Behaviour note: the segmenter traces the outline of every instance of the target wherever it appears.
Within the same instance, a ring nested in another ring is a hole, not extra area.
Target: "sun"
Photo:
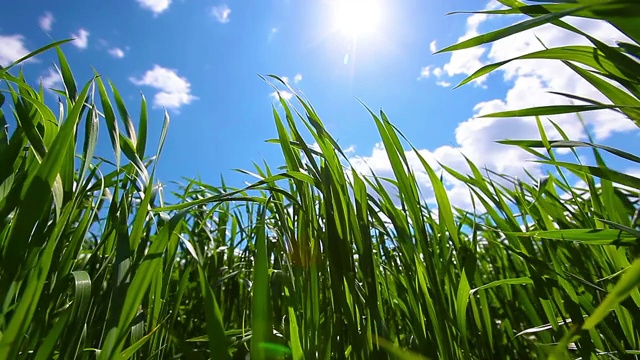
[[[381,11],[377,0],[336,0],[334,8],[334,17],[335,25],[338,31],[349,37],[355,38],[372,33],[379,27],[381,18]]]

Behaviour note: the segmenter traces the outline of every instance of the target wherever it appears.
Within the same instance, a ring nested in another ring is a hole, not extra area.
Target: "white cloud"
[[[492,111],[510,110],[545,105],[567,104],[569,100],[547,93],[551,91],[565,92],[605,102],[610,102],[587,82],[559,61],[543,60],[515,61],[501,68],[505,82],[512,84],[504,99],[497,99],[477,105],[478,111],[484,113]],[[494,42],[487,55],[489,62],[496,62],[531,52],[544,49],[535,36],[536,36],[548,47],[556,47],[569,44],[584,45],[589,44],[587,40],[575,34],[550,25]],[[622,132],[636,128],[630,121],[615,113],[608,111],[600,111],[583,114],[586,123],[593,131],[598,141],[608,137],[614,132]],[[584,19],[574,19],[570,23],[597,38],[607,41],[614,39],[624,39],[623,35],[607,23]],[[574,114],[553,117],[570,135],[578,139],[586,139],[582,126]],[[528,119],[531,123],[534,119]]]
[[[136,0],[142,8],[152,11],[154,14],[156,16],[168,9],[171,4],[172,0]]]
[[[214,6],[211,11],[212,16],[220,23],[224,24],[229,22],[230,20],[230,16],[231,10],[226,4],[222,4],[218,6]]]
[[[108,50],[108,53],[112,56],[116,58],[123,58],[125,55],[124,51],[122,49],[115,47],[117,48],[112,48]]]
[[[353,156],[349,158],[350,165],[358,172],[366,176],[375,175],[382,178],[394,178],[393,170],[389,161],[384,146],[380,143],[376,143],[370,155],[364,156]],[[411,169],[416,172],[416,176],[419,181],[420,188],[423,199],[429,200],[433,198],[433,194],[432,187],[428,180],[428,177],[424,171],[420,171],[421,166],[418,157],[413,153],[408,150],[405,154],[410,164]],[[386,190],[393,197],[397,196],[397,189],[386,182],[383,181]],[[427,150],[421,150],[421,155],[430,157]]]
[[[420,74],[418,78],[419,80],[422,79],[429,78],[431,74],[431,66],[426,66],[421,69]]]
[[[343,149],[343,152],[347,155],[354,154],[356,151],[356,147],[355,145],[351,145],[345,149]]]
[[[443,66],[443,70],[450,76],[460,75],[461,74],[470,75],[486,63],[481,59],[487,49],[483,47],[474,47],[472,48],[455,51],[451,53],[449,62]],[[465,34],[458,38],[458,42],[460,42],[479,35],[478,27],[492,15],[482,14],[473,14],[467,18]],[[491,0],[484,9],[491,10],[496,9],[501,6],[497,1]],[[482,85],[487,77],[480,77],[473,82],[477,85]]]
[[[139,78],[130,77],[130,81],[137,85],[149,86],[158,90],[154,97],[153,105],[155,108],[162,107],[174,110],[178,110],[181,106],[186,105],[197,99],[197,97],[191,94],[191,85],[187,79],[179,76],[175,70],[162,67],[158,65],[154,65],[154,67],[146,72],[143,77]]]
[[[469,150],[464,147],[470,145],[466,141],[463,146],[456,147],[448,146],[443,146],[434,150],[418,149],[418,153],[422,156],[433,170],[442,178],[452,205],[458,207],[469,210],[473,208],[473,204],[469,190],[465,184],[444,171],[439,162],[459,172],[466,174],[470,173],[463,153],[478,165],[480,169],[486,169],[508,174],[514,177],[527,180],[526,169],[534,176],[543,176],[538,166],[522,167],[531,157],[521,151],[515,151],[508,147],[489,142],[482,144],[484,146],[493,146],[494,153],[485,153],[478,156],[470,156]],[[393,171],[382,143],[377,143],[369,156],[353,156],[349,160],[354,169],[364,175],[374,174],[384,178],[394,178]],[[413,150],[405,150],[404,154],[408,160],[409,166],[415,175],[422,199],[431,203],[435,202],[433,187],[425,170],[419,158]],[[397,196],[397,188],[385,183],[386,190],[393,196]],[[508,186],[506,181],[493,175],[492,179],[497,183]],[[494,156],[498,151],[502,155],[499,157]],[[476,200],[476,208],[481,209]],[[499,158],[505,157],[503,161]]]
[[[442,68],[438,67],[435,67],[432,72],[435,77],[440,78],[442,76],[443,72]]]
[[[279,101],[280,97],[287,101],[293,98],[294,94],[290,91],[286,90],[277,90],[270,93],[269,96],[273,98],[274,101]],[[301,73],[296,73],[293,78],[293,84],[297,84],[302,81],[303,77]],[[286,76],[278,76],[287,86],[290,86],[290,78]]]
[[[355,153],[356,149],[356,147],[355,145],[351,145],[346,148],[342,149],[342,152],[348,155]],[[317,142],[312,143],[314,144],[309,145],[309,148],[318,152],[319,152],[322,150]]]
[[[287,101],[293,98],[293,93],[290,92],[286,90],[277,90],[279,91],[275,91],[269,94],[274,100],[279,100],[280,97]]]
[[[62,80],[59,74],[54,68],[50,67],[48,70],[47,75],[41,77],[41,82],[42,86],[46,89],[50,89],[62,84]]]
[[[86,49],[88,46],[88,40],[90,33],[86,30],[82,28],[80,28],[77,34],[73,33],[70,36],[76,39],[71,43],[75,46],[80,49]]]
[[[439,81],[435,83],[437,84],[436,85],[443,87],[446,87],[444,88],[451,86],[451,83],[446,81]]]
[[[437,44],[436,40],[433,40],[430,44],[430,46],[429,47],[431,52],[434,53],[437,51]]]
[[[502,67],[496,74],[502,73],[505,81],[511,86],[503,99],[495,99],[478,104],[475,109],[477,113],[486,113],[495,111],[510,110],[534,106],[566,104],[568,101],[561,97],[549,94],[549,91],[565,92],[606,102],[608,101],[595,89],[579,76],[570,70],[562,62],[546,60],[528,60],[513,62]],[[589,44],[585,38],[551,25],[546,25],[538,28],[496,41],[490,45],[486,54],[486,60],[478,58],[471,60],[480,63],[493,63],[535,51],[543,49],[536,36],[548,47],[556,47],[570,44],[583,45]],[[609,136],[612,132],[629,130],[634,128],[632,123],[610,111],[584,113],[587,124],[591,126],[597,138],[601,140]],[[570,21],[573,25],[598,38],[608,41],[615,39],[623,39],[622,35],[609,24],[585,19],[574,19]],[[585,138],[581,125],[574,115],[566,115],[553,117],[572,137]],[[452,72],[470,74],[478,68],[463,70],[459,69]],[[453,68],[454,53],[446,67]],[[479,24],[477,20],[471,21],[476,29]],[[488,123],[489,119],[477,119],[476,121]],[[533,124],[533,119],[528,119],[529,123]]]
[[[29,53],[24,44],[24,36],[17,34],[15,35],[0,35],[0,66],[4,67],[9,65],[15,61]]]
[[[312,143],[314,144],[309,145],[309,148],[312,150],[316,150],[314,151],[320,152],[321,150],[321,149],[318,143],[316,142]]]
[[[52,29],[52,25],[55,20],[53,15],[51,12],[47,11],[39,19],[39,25],[42,30],[47,31],[51,31]]]
[[[475,105],[472,117],[459,124],[455,131],[455,145],[443,146],[433,149],[421,149],[420,153],[431,162],[436,171],[441,171],[435,160],[463,173],[469,173],[463,153],[479,167],[527,180],[526,170],[536,177],[543,176],[543,169],[540,164],[531,162],[533,156],[515,147],[497,144],[496,141],[506,139],[539,139],[537,126],[534,118],[480,118],[479,116],[487,113],[545,105],[567,104],[568,100],[548,92],[555,91],[565,92],[605,102],[610,102],[589,84],[559,61],[543,60],[528,60],[513,62],[499,69],[492,76],[502,75],[508,89],[502,96],[492,97]],[[540,38],[548,48],[572,44],[588,44],[585,38],[551,25],[541,27],[503,39],[486,46],[452,53],[441,74],[427,65],[426,75],[442,76],[441,82],[446,82],[444,76],[469,75],[487,63],[492,63],[542,49],[536,37]],[[612,134],[637,129],[631,121],[616,113],[609,111],[582,113],[585,123],[598,141],[602,141]],[[571,24],[596,37],[610,42],[614,39],[623,39],[622,35],[609,24],[585,19],[572,19]],[[381,146],[377,144],[371,154],[363,158],[356,158],[351,162],[365,172],[368,164],[381,176],[392,176],[391,167]],[[467,209],[472,205],[469,192],[465,185],[445,174],[444,179],[453,204]],[[571,139],[586,140],[586,134],[576,115],[569,114],[551,117]],[[466,33],[459,39],[464,39],[478,34],[478,28],[486,21],[491,26],[488,16],[475,14],[468,18]],[[416,167],[417,177],[426,200],[430,199],[431,186],[419,163],[411,160],[412,167]],[[545,132],[554,140],[560,137],[554,127],[543,119]],[[406,153],[410,160],[416,156]]]

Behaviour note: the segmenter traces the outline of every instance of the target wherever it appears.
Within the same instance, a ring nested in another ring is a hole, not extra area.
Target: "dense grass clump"
[[[640,355],[640,273],[638,211],[640,179],[607,167],[602,152],[639,164],[639,156],[590,142],[570,141],[558,127],[562,140],[548,140],[541,116],[606,109],[615,110],[640,126],[640,4],[633,0],[520,2],[503,0],[507,8],[489,13],[529,15],[529,19],[510,27],[472,38],[444,50],[451,51],[486,43],[547,23],[584,35],[593,45],[551,48],[521,57],[561,60],[610,100],[608,104],[572,97],[579,105],[539,107],[489,116],[538,116],[539,139],[503,141],[528,151],[551,169],[545,179],[514,180],[507,173],[489,176],[470,161],[468,174],[442,167],[450,175],[467,184],[478,209],[470,212],[452,207],[440,175],[415,151],[434,189],[436,204],[425,203],[406,153],[404,138],[384,114],[370,112],[394,172],[394,180],[356,172],[309,102],[296,95],[294,105],[281,99],[282,111],[272,111],[285,164],[276,170],[264,164],[250,171],[259,180],[243,189],[209,185],[193,180],[175,190],[176,204],[167,204],[154,171],[170,119],[166,116],[159,149],[147,150],[147,106],[143,97],[135,120],[114,86],[98,75],[79,88],[57,42],[32,54],[57,47],[60,72],[65,83],[59,110],[45,105],[43,90],[27,85],[22,74],[12,75],[12,67],[0,69],[0,77],[6,84],[0,99],[17,123],[15,130],[0,135],[0,359],[239,359],[250,353],[251,359],[384,358],[415,359],[628,358]],[[632,41],[609,46],[561,20],[570,15],[609,21]],[[94,156],[100,123],[111,137],[113,160]],[[591,149],[598,166],[581,165],[575,151],[580,147]],[[568,148],[576,154],[576,163],[557,161],[556,148]],[[501,63],[481,68],[463,83],[495,70]],[[585,188],[573,187],[569,175],[582,179]],[[0,111],[0,126],[8,124]],[[306,143],[311,137],[320,150]]]

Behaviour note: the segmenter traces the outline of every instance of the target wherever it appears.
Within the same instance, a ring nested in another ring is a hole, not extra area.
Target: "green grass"
[[[137,114],[127,108],[114,86],[100,75],[78,85],[60,48],[58,66],[64,81],[59,110],[46,107],[44,91],[30,86],[13,66],[0,71],[5,86],[0,101],[18,126],[0,137],[0,359],[239,359],[250,353],[252,359],[383,358],[412,359],[631,358],[640,355],[640,230],[638,222],[640,179],[607,167],[603,152],[638,165],[639,156],[591,142],[548,139],[543,127],[545,116],[610,108],[640,125],[640,29],[636,26],[640,5],[634,0],[525,3],[503,0],[508,9],[492,13],[529,15],[530,20],[467,40],[444,50],[456,50],[485,43],[549,22],[587,37],[593,46],[551,48],[521,58],[558,59],[608,97],[608,105],[588,100],[582,105],[540,107],[487,116],[538,116],[539,140],[502,141],[507,145],[520,147],[549,167],[548,177],[523,182],[502,174],[486,174],[470,161],[467,174],[442,166],[445,172],[468,185],[478,211],[466,211],[452,207],[440,175],[415,151],[433,187],[437,204],[426,204],[404,150],[411,145],[383,113],[370,112],[394,172],[394,180],[356,172],[309,102],[297,96],[272,110],[285,165],[274,169],[263,163],[246,172],[258,178],[253,185],[241,189],[189,180],[175,189],[176,204],[166,204],[155,171],[170,120],[166,114],[159,149],[147,149],[147,106],[143,97]],[[567,15],[588,17],[610,22],[633,41],[609,46],[562,21]],[[106,160],[95,156],[98,130],[109,133],[114,157]],[[577,148],[590,148],[598,166],[580,165]],[[558,161],[555,151],[569,148],[576,156],[576,163]],[[493,63],[470,76],[463,84],[500,67]],[[569,176],[583,180],[587,187],[576,188]],[[314,139],[320,150],[313,150],[304,139]],[[58,47],[61,41],[30,55]],[[6,125],[5,115],[0,112],[0,126]]]

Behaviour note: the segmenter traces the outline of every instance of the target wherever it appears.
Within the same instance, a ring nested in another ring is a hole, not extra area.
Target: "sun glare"
[[[334,15],[336,28],[345,35],[355,38],[359,37],[368,33],[372,33],[379,25],[381,16],[380,9],[376,0],[337,0],[335,6],[335,13]]]

